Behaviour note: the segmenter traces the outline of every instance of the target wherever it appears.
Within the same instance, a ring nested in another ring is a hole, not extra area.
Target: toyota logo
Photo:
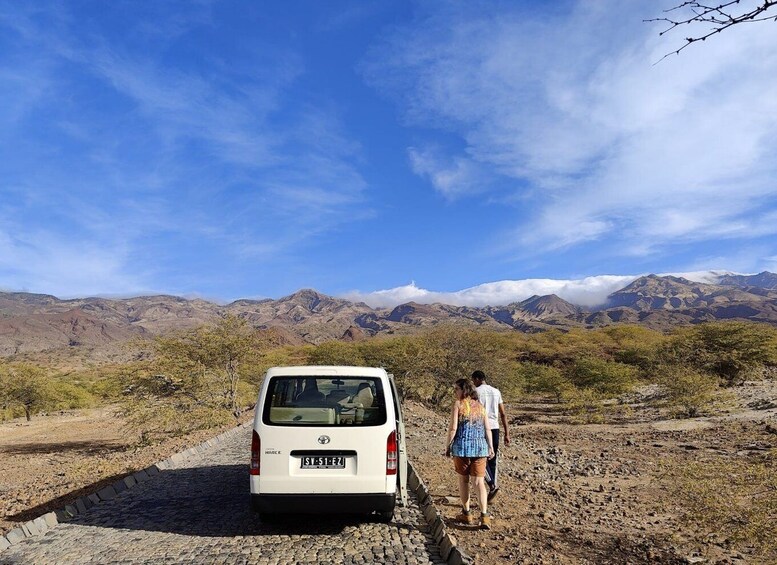
[[[326,435],[323,435],[318,437],[318,443],[323,445],[326,444],[330,443],[330,437]]]

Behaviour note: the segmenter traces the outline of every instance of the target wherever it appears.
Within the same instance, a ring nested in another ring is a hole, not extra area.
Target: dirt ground
[[[670,497],[667,471],[695,461],[713,464],[723,458],[746,458],[777,446],[777,382],[758,382],[743,386],[730,401],[730,407],[717,417],[660,421],[654,408],[635,406],[629,416],[608,424],[574,425],[567,423],[555,404],[516,404],[507,406],[512,438],[511,446],[500,446],[499,475],[500,490],[490,508],[495,522],[490,532],[454,522],[460,510],[456,480],[450,460],[444,457],[446,418],[415,404],[407,407],[407,434],[412,461],[425,481],[458,544],[480,564],[523,563],[777,563],[777,556],[756,556],[750,547],[738,547],[718,534],[680,525],[681,506]],[[473,495],[472,510],[479,516]]]
[[[58,413],[44,416],[34,416],[30,422],[20,419],[0,424],[0,534],[7,531],[26,521],[58,508],[81,496],[98,490],[105,485],[216,435],[220,431],[206,431],[180,438],[171,439],[157,445],[141,447],[133,446],[133,437],[129,436],[122,420],[111,407]],[[246,415],[243,420],[252,416]]]
[[[679,420],[667,419],[652,408],[635,403],[626,414],[608,420],[605,424],[572,425],[555,404],[539,402],[507,405],[513,443],[500,447],[499,474],[500,492],[491,505],[495,526],[489,531],[461,525],[452,520],[459,511],[456,481],[451,461],[443,456],[447,417],[409,401],[405,407],[409,454],[461,547],[483,565],[510,563],[756,563],[777,562],[753,555],[752,548],[738,547],[715,533],[680,525],[681,507],[671,500],[666,470],[692,462],[710,462],[749,457],[777,446],[777,381],[765,381],[739,387],[728,408],[715,417]],[[52,415],[0,424],[0,531],[6,531],[91,491],[218,433],[210,431],[144,448],[132,447],[119,417],[109,408]]]

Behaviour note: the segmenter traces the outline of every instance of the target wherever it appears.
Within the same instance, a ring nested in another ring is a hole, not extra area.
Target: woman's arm
[[[446,443],[446,450],[445,455],[449,457],[451,454],[451,447],[458,425],[458,401],[455,401],[452,406]]]

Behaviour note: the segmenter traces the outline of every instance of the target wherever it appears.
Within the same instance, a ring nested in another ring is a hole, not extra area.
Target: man
[[[496,495],[499,489],[497,479],[497,454],[499,445],[500,431],[499,421],[501,421],[504,432],[504,444],[509,445],[510,439],[505,409],[502,400],[501,392],[496,388],[486,384],[486,376],[483,371],[477,370],[472,373],[472,381],[476,388],[480,402],[485,406],[486,411],[492,431],[493,445],[495,456],[487,461],[486,470],[486,481],[489,488],[488,501],[492,500]]]

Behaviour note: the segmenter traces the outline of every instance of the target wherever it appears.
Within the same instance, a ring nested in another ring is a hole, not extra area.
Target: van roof
[[[343,366],[288,366],[286,367],[273,367],[267,370],[267,376],[326,376],[330,375],[337,376],[368,376],[379,377],[387,375],[385,369],[373,367]]]

